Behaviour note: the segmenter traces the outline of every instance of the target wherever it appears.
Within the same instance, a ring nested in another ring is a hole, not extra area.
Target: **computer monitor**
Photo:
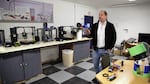
[[[147,42],[150,46],[150,33],[139,33],[138,38],[138,42]]]

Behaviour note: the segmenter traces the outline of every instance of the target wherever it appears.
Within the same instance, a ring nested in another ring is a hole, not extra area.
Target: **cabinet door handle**
[[[25,64],[26,67],[28,64]]]
[[[23,65],[24,64],[20,64],[21,68]]]

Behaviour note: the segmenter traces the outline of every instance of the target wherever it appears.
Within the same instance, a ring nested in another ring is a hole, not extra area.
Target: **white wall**
[[[139,32],[144,33],[142,32],[146,33],[150,33],[150,9],[149,11],[150,7],[150,4],[144,4],[140,5],[130,6],[123,7],[107,8],[106,9],[108,12],[108,18],[110,22],[114,23],[115,27],[116,27],[117,35],[117,44],[118,44],[123,40],[125,40],[132,37],[138,39],[138,34]],[[126,31],[127,30],[129,31]]]
[[[131,37],[138,38],[138,33],[141,32],[150,33],[150,28],[149,30],[150,25],[149,21],[150,19],[149,14],[150,16],[150,9],[149,11],[150,5],[150,4],[142,4],[144,5],[128,6],[124,7],[106,8],[99,8],[102,9],[106,9],[108,13],[108,17],[109,21],[111,21],[115,25],[117,32],[117,44],[119,44],[122,40],[126,39],[125,40]],[[49,26],[53,25],[57,27],[61,25],[69,25],[67,26],[74,25],[74,27],[76,23],[79,22],[83,23],[84,21],[84,15],[89,15],[94,16],[94,21],[95,23],[98,19],[98,13],[99,9],[95,9],[95,8],[79,4],[75,3],[58,0],[33,0],[36,1],[50,3],[52,3],[54,6],[54,23],[49,23]],[[6,39],[9,39],[9,29],[10,27],[19,26],[34,26],[37,28],[43,27],[41,26],[44,24],[40,23],[0,23],[0,29],[4,29],[6,34]],[[128,32],[125,31],[125,29],[128,29]]]
[[[94,16],[94,18],[97,18],[97,9],[87,6],[79,4],[74,4],[76,3],[69,2],[58,0],[33,0],[36,1],[50,3],[52,3],[54,6],[54,11],[53,9],[54,15],[53,13],[54,17],[54,23],[50,23],[47,25],[51,26],[52,26],[52,25],[57,27],[62,25],[69,26],[75,26],[76,22],[79,22],[83,23],[83,19],[84,15],[88,15],[88,12],[90,12],[90,15]],[[10,27],[19,26],[35,26],[36,28],[40,28],[44,25],[41,23],[0,23],[0,29],[4,29],[5,31],[6,39],[9,39],[9,29]],[[96,21],[96,19],[93,20]]]

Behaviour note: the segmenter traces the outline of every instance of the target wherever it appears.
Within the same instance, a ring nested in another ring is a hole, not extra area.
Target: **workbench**
[[[144,78],[134,75],[132,71],[133,69],[134,64],[134,60],[124,60],[124,66],[123,67],[119,67],[124,71],[122,72],[119,70],[111,72],[108,72],[108,67],[103,70],[96,75],[97,80],[101,83],[99,84],[150,84],[149,80],[148,82],[149,78]],[[106,73],[109,75],[117,74],[116,75],[116,79],[115,79],[111,81],[108,80],[107,77],[103,77],[103,74]],[[123,60],[119,60],[114,63],[118,65],[121,66],[121,61]]]
[[[73,62],[77,62],[81,60],[90,56],[90,42],[91,38],[83,38],[79,40],[76,39],[72,40],[70,40],[45,42],[39,42],[34,44],[26,45],[22,45],[18,47],[7,47],[9,48],[4,47],[0,47],[0,77],[3,84],[12,84],[16,82],[26,80],[32,78],[32,77],[42,73],[42,63],[43,63],[41,59],[45,56],[47,59],[51,57],[58,59],[60,61],[62,57],[61,56],[61,51],[64,49],[73,49],[74,51],[74,53]]]

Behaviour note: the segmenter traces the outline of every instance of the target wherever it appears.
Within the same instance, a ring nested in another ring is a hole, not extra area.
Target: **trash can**
[[[73,53],[74,51],[70,49],[66,49],[62,50],[63,65],[65,66],[69,66],[73,65]]]

